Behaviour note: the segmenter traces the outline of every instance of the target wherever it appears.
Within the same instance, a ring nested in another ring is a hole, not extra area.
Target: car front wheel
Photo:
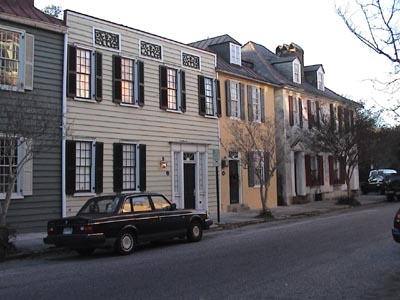
[[[197,242],[201,240],[202,236],[202,228],[201,223],[197,221],[194,221],[190,223],[187,235],[187,239],[191,242]]]
[[[116,242],[116,249],[119,254],[123,255],[127,255],[132,253],[133,252],[136,245],[136,238],[135,234],[131,231],[127,230],[123,230],[125,231],[122,231],[118,238]]]

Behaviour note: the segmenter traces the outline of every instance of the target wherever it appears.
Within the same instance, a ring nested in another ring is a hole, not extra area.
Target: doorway
[[[240,183],[239,176],[239,160],[229,160],[229,180],[230,200],[230,204],[239,204],[239,187]]]
[[[196,182],[195,177],[196,164],[192,163],[184,163],[184,208],[187,209],[196,209],[195,188],[196,188],[195,183]]]

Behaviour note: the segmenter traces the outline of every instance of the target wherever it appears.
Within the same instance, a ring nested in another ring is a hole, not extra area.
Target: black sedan
[[[138,243],[174,238],[186,238],[193,243],[201,240],[203,230],[208,229],[213,222],[205,211],[185,209],[177,209],[176,204],[169,201],[162,194],[154,193],[134,193],[136,194],[104,196],[90,198],[74,217],[61,218],[49,221],[47,227],[48,236],[43,239],[45,243],[61,247],[65,247],[75,250],[82,255],[91,255],[96,248],[113,247],[117,252],[124,255],[132,253]]]

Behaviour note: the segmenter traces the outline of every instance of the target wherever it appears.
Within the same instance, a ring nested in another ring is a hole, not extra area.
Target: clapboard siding
[[[33,163],[33,196],[26,196],[22,199],[13,199],[10,206],[7,222],[19,232],[43,231],[49,219],[61,216],[61,143],[59,138],[53,138],[47,139],[46,143],[50,146],[45,152],[34,156]],[[62,85],[63,57],[64,45],[63,35],[2,20],[0,20],[0,25],[22,29],[28,33],[34,35],[34,71],[33,90],[17,94],[19,98],[26,99],[26,105],[34,105],[39,102],[51,108],[53,112],[58,113],[61,125]],[[8,92],[0,91],[0,98],[4,100]],[[7,104],[2,100],[0,106]]]
[[[162,192],[168,197],[172,197],[171,142],[178,143],[183,140],[187,143],[207,145],[207,154],[209,163],[208,172],[208,205],[210,209],[216,210],[216,196],[215,167],[211,166],[212,149],[219,148],[218,129],[218,118],[206,118],[199,115],[198,100],[198,75],[215,78],[215,55],[165,38],[75,13],[67,12],[67,24],[69,28],[69,43],[78,46],[91,49],[95,49],[93,45],[93,27],[110,32],[121,34],[121,52],[110,51],[102,48],[96,48],[102,55],[103,79],[103,98],[101,102],[85,102],[74,99],[67,99],[68,139],[93,139],[104,144],[103,169],[103,193],[113,193],[113,143],[124,141],[130,141],[146,145],[146,152],[147,190]],[[144,64],[144,92],[145,104],[143,108],[125,106],[117,104],[112,101],[112,57],[115,53],[129,58],[141,60]],[[165,112],[159,108],[159,65],[165,65],[169,67],[184,70],[186,75],[186,113]],[[139,44],[141,40],[163,46],[162,61],[153,60],[139,55]],[[181,66],[181,55],[182,51],[201,57],[201,71]],[[67,204],[68,214],[74,214],[88,197],[67,197]],[[159,163],[163,156],[168,163],[167,169],[161,169]],[[169,177],[166,172],[170,173]]]

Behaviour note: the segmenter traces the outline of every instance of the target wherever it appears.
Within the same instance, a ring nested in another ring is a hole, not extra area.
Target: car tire
[[[187,234],[187,237],[188,241],[193,242],[197,242],[201,240],[202,236],[202,227],[200,222],[198,221],[192,221],[189,226]]]
[[[394,200],[394,195],[387,195],[387,201],[389,202],[393,202]]]
[[[136,246],[136,237],[134,233],[130,230],[125,230],[120,233],[120,234],[117,239],[116,244],[116,250],[119,254],[123,255],[127,255],[132,253],[134,250]]]
[[[95,250],[95,248],[84,248],[80,249],[76,249],[76,250],[80,256],[88,256],[92,255]]]

